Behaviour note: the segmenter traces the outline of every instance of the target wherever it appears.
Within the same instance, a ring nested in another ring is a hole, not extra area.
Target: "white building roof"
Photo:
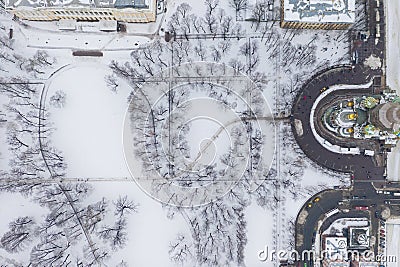
[[[325,237],[325,249],[324,249],[327,253],[326,258],[332,260],[338,260],[345,259],[347,256],[347,238],[345,237]]]
[[[323,23],[355,23],[355,0],[284,0],[283,12],[284,21],[294,22]]]

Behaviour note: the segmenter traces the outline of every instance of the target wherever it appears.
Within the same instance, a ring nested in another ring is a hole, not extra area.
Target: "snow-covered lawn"
[[[274,218],[272,212],[273,211],[267,211],[259,206],[254,202],[250,206],[246,208],[245,215],[248,223],[247,226],[248,231],[247,234],[248,242],[244,251],[245,255],[245,262],[246,266],[255,266],[271,267],[275,266],[275,262],[271,261],[270,259],[266,261],[260,261],[258,257],[259,251],[264,250],[267,246],[268,250],[274,249],[273,241],[275,237],[273,235],[273,222]]]
[[[388,179],[394,181],[399,181],[400,175],[400,164],[399,166],[400,158],[400,145],[399,142],[395,148],[393,148],[392,152],[388,153],[387,166],[387,171]]]
[[[400,70],[399,66],[400,52],[399,48],[400,44],[400,33],[398,27],[400,24],[400,1],[394,0],[385,1],[386,9],[386,29],[387,33],[386,38],[386,55],[387,63],[386,61],[387,71],[387,83],[392,89],[397,90],[397,93],[400,94],[400,81],[399,83]]]
[[[28,55],[35,50],[31,47],[47,49],[50,55],[57,57],[57,65],[53,70],[65,65],[63,69],[52,75],[46,83],[46,109],[51,113],[48,118],[55,130],[51,138],[51,144],[61,152],[67,165],[66,178],[95,178],[101,181],[91,183],[95,189],[84,201],[85,206],[102,198],[113,201],[120,195],[126,195],[136,203],[139,203],[138,214],[129,215],[127,246],[111,254],[109,266],[116,266],[123,259],[130,266],[177,266],[169,258],[170,241],[174,240],[178,232],[190,237],[189,225],[181,214],[176,213],[172,220],[167,218],[167,210],[141,190],[133,180],[127,182],[109,181],[115,178],[131,177],[125,162],[123,140],[124,120],[128,104],[127,99],[131,89],[127,84],[122,82],[118,88],[118,94],[106,87],[105,76],[111,72],[107,65],[112,58],[122,63],[129,61],[128,50],[133,50],[139,47],[145,49],[150,39],[144,36],[121,35],[117,33],[73,33],[57,32],[53,22],[50,31],[36,27],[40,23],[31,23],[33,27],[23,28],[15,27],[17,49],[23,51]],[[268,82],[265,86],[264,96],[272,108],[277,97],[281,103],[284,94],[295,95],[295,90],[313,69],[326,67],[334,64],[347,62],[348,43],[339,32],[318,35],[318,32],[304,31],[292,37],[277,26],[270,38],[261,40],[255,39],[252,47],[259,47],[260,59],[258,70],[264,73]],[[283,191],[281,196],[284,200],[279,205],[279,216],[278,226],[274,225],[274,211],[263,209],[255,201],[245,209],[246,236],[248,242],[244,250],[246,266],[276,266],[275,262],[261,262],[258,258],[258,252],[267,246],[271,249],[285,249],[293,237],[289,229],[300,208],[309,196],[314,194],[325,188],[340,184],[339,179],[305,164],[302,168],[308,168],[298,178],[299,187],[293,187],[302,192],[296,200],[291,199],[292,194]],[[192,161],[199,151],[199,145],[219,129],[220,125],[205,119],[193,110],[186,116],[196,117],[188,134]],[[4,232],[8,223],[17,214],[30,215],[24,210],[29,209],[39,216],[44,212],[36,210],[36,205],[9,193],[0,195],[0,200],[15,199],[16,207],[0,207],[0,237]],[[244,38],[238,41],[232,40],[232,49],[228,49],[221,62],[227,63],[234,59],[245,62],[249,58],[240,52],[249,39]],[[260,126],[266,135],[266,143],[262,152],[267,166],[272,160],[275,136],[270,124],[265,122]],[[74,49],[99,49],[104,51],[104,58],[73,58],[70,51]],[[221,40],[213,41],[207,40],[203,42],[206,61],[213,61],[212,47],[216,48],[224,44]],[[227,145],[227,138],[223,132],[220,139],[215,140],[216,151],[210,149],[210,155],[218,157],[218,153],[225,152]],[[65,92],[65,106],[60,108],[50,105],[50,100],[58,91]],[[218,114],[201,114],[210,117],[226,116],[219,121],[226,123],[231,120],[222,112],[210,106],[200,105],[208,112]],[[203,1],[192,1],[190,4],[195,15],[204,16],[206,7]],[[187,52],[188,56],[185,60],[195,61],[201,58],[194,56],[194,49],[200,47],[200,41],[190,41],[191,48]],[[155,29],[154,25],[139,25],[136,30],[128,27],[128,32],[152,33]],[[222,18],[228,15],[235,17],[228,1],[220,1],[220,7],[227,13],[219,12]],[[236,231],[242,231],[236,220],[224,235],[240,238]],[[168,1],[169,17],[184,0]],[[221,213],[208,212],[208,217],[199,217],[200,226],[205,221],[214,223],[212,215]],[[166,46],[164,54],[160,55],[167,64],[172,56]],[[289,37],[293,43],[284,49],[278,49],[276,54],[272,53],[273,48],[288,43]],[[285,64],[285,54],[297,56],[292,64]],[[252,33],[252,23],[244,23],[240,26]],[[176,45],[174,55],[185,54]],[[208,238],[208,231],[202,231],[199,238]],[[194,262],[185,262],[182,266],[196,266]],[[24,201],[28,203],[23,211],[19,206]],[[0,146],[5,142],[3,134],[0,138]],[[4,161],[0,158],[0,169],[3,170]],[[287,179],[281,170],[279,179]],[[308,65],[300,67],[305,57]],[[278,164],[285,165],[282,155]],[[1,156],[7,157],[0,147]],[[312,46],[305,45],[312,39]],[[150,52],[156,52],[157,48],[152,48]],[[141,57],[140,63],[147,62]],[[195,251],[193,243],[190,250]],[[29,248],[25,257],[29,257]],[[265,46],[269,42],[269,49]]]
[[[400,25],[400,1],[391,0],[386,2],[386,28],[387,32],[386,39],[387,44],[386,45],[386,67],[387,83],[392,89],[396,90],[399,95],[400,93],[400,81],[399,83],[400,71],[399,65],[400,53],[399,49],[400,43],[400,34],[398,30],[398,25]],[[388,177],[392,180],[398,181],[400,176],[398,163],[400,159],[399,145],[394,148],[392,152],[388,154]]]
[[[46,208],[40,206],[39,204],[35,203],[18,193],[14,193],[2,192],[0,195],[0,212],[1,216],[0,223],[0,238],[9,230],[9,223],[13,221],[19,217],[26,216],[32,217],[35,222],[41,222],[45,217],[48,212]],[[5,250],[1,248],[0,258],[0,262],[3,263],[1,257],[5,257],[19,261],[25,261],[25,262],[29,260],[31,248],[24,248],[21,253],[15,254],[9,253]]]
[[[387,33],[386,38],[386,66],[387,84],[391,89],[396,90],[400,96],[400,66],[399,68],[400,52],[399,48],[400,46],[400,33],[398,27],[400,24],[400,1],[393,0],[385,1],[386,9],[386,29]],[[399,164],[400,160],[400,147],[398,144],[389,155],[388,153],[388,178],[394,181],[398,181],[400,176]]]
[[[62,151],[68,165],[67,172],[67,177],[76,178],[103,178],[104,181],[93,183],[94,191],[86,201],[90,203],[104,197],[108,199],[115,199],[120,195],[126,195],[140,205],[138,214],[132,214],[129,218],[128,231],[128,239],[126,247],[116,252],[110,261],[110,266],[114,266],[123,259],[130,266],[173,266],[168,257],[169,242],[174,239],[178,232],[190,236],[189,230],[183,217],[179,214],[172,220],[168,219],[166,212],[159,203],[146,195],[133,180],[129,182],[107,181],[112,178],[131,177],[126,166],[123,151],[122,136],[123,122],[127,106],[127,97],[130,90],[128,85],[122,83],[118,88],[118,93],[112,92],[106,85],[104,78],[108,71],[103,62],[94,60],[92,62],[78,63],[72,65],[57,73],[49,80],[46,105],[51,113],[50,117],[56,129],[52,139],[55,146]],[[49,104],[49,100],[57,90],[62,90],[66,94],[64,107],[58,108],[53,107]]]
[[[54,145],[63,152],[68,165],[67,172],[67,177],[96,178],[127,177],[129,173],[126,167],[123,154],[122,137],[122,126],[127,104],[127,95],[130,91],[127,85],[122,86],[118,94],[113,93],[107,86],[104,78],[108,71],[105,66],[95,62],[72,65],[54,75],[49,81],[46,101],[46,105],[51,113],[51,118],[56,129],[53,136]],[[61,108],[50,107],[49,100],[58,89],[66,93],[65,107]]]
[[[6,124],[1,124],[0,122],[0,170],[4,171],[8,171],[9,169],[9,161],[11,157],[10,153],[8,149],[7,143]]]
[[[128,216],[127,243],[124,248],[115,252],[110,259],[108,266],[115,266],[123,260],[130,266],[157,266],[174,267],[175,265],[170,261],[168,253],[169,247],[169,242],[175,239],[177,233],[181,233],[190,236],[190,231],[186,222],[179,212],[173,219],[167,219],[167,212],[160,204],[149,197],[133,182],[98,182],[92,184],[94,188],[93,192],[86,201],[90,203],[103,197],[107,199],[115,199],[120,195],[127,195],[133,201],[140,204],[138,208],[138,213],[133,213]]]
[[[400,238],[399,240],[400,232],[400,224],[387,224],[386,229],[387,227],[386,239],[387,245],[386,243],[387,249],[386,255],[389,256],[394,256],[398,257],[396,262],[391,262],[387,264],[387,267],[400,267]]]

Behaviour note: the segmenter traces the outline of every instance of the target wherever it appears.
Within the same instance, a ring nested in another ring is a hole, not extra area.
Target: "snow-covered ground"
[[[125,163],[123,154],[122,137],[123,121],[127,105],[127,96],[130,91],[128,85],[121,86],[119,94],[113,93],[107,86],[104,78],[108,71],[105,66],[93,58],[92,62],[79,63],[69,66],[58,72],[47,82],[47,101],[46,105],[51,113],[52,120],[56,129],[53,136],[54,144],[62,151],[68,164],[67,177],[108,178],[129,176]],[[61,108],[51,107],[48,101],[58,89],[66,93],[65,106]]]
[[[115,266],[123,260],[130,266],[155,266],[176,267],[170,260],[168,254],[169,246],[169,242],[175,238],[177,233],[181,233],[190,236],[190,231],[187,223],[182,215],[178,213],[173,219],[168,219],[166,210],[157,202],[150,198],[133,182],[120,182],[101,182],[93,183],[94,188],[93,192],[86,201],[90,203],[104,197],[107,199],[115,199],[120,195],[126,195],[141,206],[138,207],[138,213],[133,213],[129,215],[127,233],[128,233],[126,246],[113,254],[107,266]]]
[[[42,221],[45,217],[47,210],[43,207],[36,203],[34,203],[30,200],[18,193],[6,193],[2,192],[0,195],[0,212],[1,216],[0,223],[0,236],[3,236],[9,228],[8,224],[19,217],[24,216],[28,216],[33,217],[34,221],[38,222]],[[31,249],[27,248],[17,255],[8,252],[3,249],[0,250],[0,260],[1,264],[2,257],[7,257],[8,259],[12,259],[20,261],[27,261],[30,256],[30,250]]]
[[[85,59],[77,62],[56,73],[48,82],[47,98],[46,105],[49,109],[55,129],[52,139],[57,148],[61,150],[68,164],[67,177],[76,178],[100,178],[100,182],[93,183],[94,191],[86,201],[90,203],[103,197],[107,199],[114,199],[121,195],[127,195],[140,205],[138,214],[132,214],[129,219],[128,230],[128,242],[125,248],[114,253],[108,266],[114,266],[123,260],[130,266],[174,266],[169,259],[168,250],[170,241],[174,239],[177,232],[190,236],[187,223],[179,213],[173,220],[167,218],[166,212],[159,203],[148,197],[137,185],[133,180],[129,182],[109,181],[115,178],[131,177],[126,166],[123,151],[122,136],[123,122],[127,106],[127,99],[130,89],[127,84],[121,83],[117,93],[112,92],[106,85],[104,77],[109,71],[100,59]],[[49,100],[57,90],[62,90],[66,94],[64,107],[60,108],[51,107]]]
[[[278,237],[273,235],[273,222],[274,218],[272,212],[273,211],[267,211],[263,209],[254,202],[254,203],[247,208],[245,214],[248,224],[247,226],[248,230],[247,234],[248,240],[245,250],[245,260],[246,266],[263,267],[261,266],[270,267],[276,266],[274,262],[269,259],[265,261],[259,260],[258,255],[261,250],[266,250],[267,247],[270,252],[274,247],[273,240]]]
[[[387,223],[386,226],[387,231],[386,235],[386,239],[387,245],[386,243],[387,248],[386,255],[389,256],[394,256],[398,257],[396,262],[391,262],[387,263],[387,267],[400,267],[400,237],[399,239],[400,233],[400,224],[391,224]]]
[[[387,68],[386,71],[387,79],[387,83],[392,89],[396,90],[399,95],[400,93],[400,68],[399,64],[400,53],[399,49],[400,43],[400,33],[398,27],[400,24],[400,1],[394,0],[385,1],[386,11],[386,32],[387,30],[386,39],[386,64]]]
[[[11,157],[10,152],[8,149],[7,142],[7,136],[6,131],[7,133],[6,124],[4,123],[0,123],[0,170],[4,171],[8,171],[9,169],[9,161]]]
[[[400,33],[398,27],[400,24],[400,1],[393,0],[385,1],[386,11],[386,29],[387,33],[386,38],[386,72],[387,84],[391,89],[396,90],[398,95],[400,95],[400,68],[399,64],[400,56]],[[399,163],[400,161],[400,145],[398,144],[388,155],[388,160],[387,171],[389,179],[395,181],[399,181],[400,175]]]
[[[191,236],[187,217],[177,213],[172,220],[167,218],[167,210],[143,192],[132,180],[122,182],[116,178],[130,178],[130,173],[126,167],[123,149],[123,123],[127,107],[127,97],[132,89],[127,84],[122,82],[115,93],[107,87],[104,77],[111,72],[107,65],[112,58],[123,64],[130,59],[129,50],[144,48],[151,40],[148,36],[156,30],[156,24],[128,27],[128,33],[138,32],[138,36],[95,32],[87,33],[77,32],[73,33],[57,32],[54,22],[47,31],[38,21],[29,27],[21,29],[15,24],[16,48],[29,56],[39,48],[46,49],[50,55],[57,57],[57,66],[51,71],[57,71],[46,81],[46,107],[50,114],[49,119],[55,129],[50,141],[63,155],[67,164],[66,178],[95,178],[99,182],[93,182],[93,192],[84,201],[85,206],[102,198],[113,200],[120,195],[126,195],[140,205],[137,212],[128,217],[128,242],[125,248],[112,253],[108,266],[116,266],[122,259],[130,266],[177,266],[169,260],[170,241],[174,239],[177,233],[182,233],[186,236]],[[321,32],[304,31],[290,38],[292,42],[286,49],[297,56],[295,61],[301,66],[303,55],[311,53],[317,45],[314,57],[310,57],[310,64],[303,68],[290,64],[283,64],[284,52],[279,55],[271,55],[273,48],[289,41],[283,39],[287,32],[276,26],[270,40],[266,35],[264,40],[256,40],[252,46],[260,47],[260,66],[258,70],[266,74],[268,83],[265,87],[264,95],[271,106],[282,92],[274,92],[276,83],[288,82],[288,87],[298,87],[296,75],[307,76],[313,69],[346,62],[348,43],[338,32],[317,36]],[[300,197],[292,199],[290,194],[283,193],[283,200],[279,207],[279,222],[271,209],[261,208],[255,200],[245,209],[246,237],[248,242],[244,250],[246,266],[276,266],[276,262],[260,262],[257,254],[267,246],[272,250],[276,245],[280,249],[286,248],[294,235],[287,229],[308,197],[326,188],[341,184],[339,179],[305,164],[306,171],[298,177]],[[194,123],[188,138],[192,149],[191,154],[195,155],[202,140],[210,136],[217,129],[205,125],[202,119]],[[15,214],[11,207],[0,207],[1,220],[0,225],[0,236],[4,233],[8,223],[18,214],[30,215],[18,207],[27,200],[7,194],[0,194],[0,200],[15,197]],[[232,48],[222,60],[225,64],[233,59],[245,62],[246,58],[239,52],[247,42],[247,38],[231,42]],[[104,51],[104,58],[73,58],[70,51],[75,49],[100,49]],[[57,108],[50,105],[50,99],[59,91],[65,92],[65,107]],[[207,40],[203,43],[207,55],[206,60],[213,60],[210,51],[224,44],[219,40],[215,41]],[[203,1],[192,1],[191,6],[193,13],[202,17],[206,8]],[[235,16],[227,1],[220,1],[220,6],[227,14],[220,13],[221,17]],[[168,1],[168,18],[183,0]],[[272,154],[273,141],[269,140],[263,153]],[[253,25],[247,22],[240,25],[251,33]],[[33,207],[31,212],[41,216],[42,212]],[[195,51],[189,49],[190,59],[200,60],[192,55]],[[266,126],[262,129],[266,134],[274,131]],[[310,40],[313,40],[309,50],[303,49]],[[196,266],[193,262],[186,262],[182,266]],[[280,65],[285,68],[285,72],[277,73]],[[211,217],[202,219],[202,223],[212,221]],[[264,47],[267,40],[270,44],[269,50]],[[1,156],[8,157],[0,147]],[[234,232],[227,233],[233,237],[239,235]],[[4,162],[0,158],[0,166],[2,171]],[[205,127],[209,127],[210,133],[201,129]],[[6,142],[1,135],[0,145]],[[191,41],[192,45],[199,45],[198,41]],[[171,58],[166,52],[166,63]],[[280,178],[290,179],[282,173]],[[0,256],[7,256],[0,249]],[[22,204],[30,207],[36,204]],[[25,257],[29,256],[28,249]]]
[[[400,159],[400,143],[398,143],[395,148],[392,149],[392,152],[388,153],[387,166],[387,171],[388,179],[392,181],[399,181],[400,179],[400,163],[399,165]]]

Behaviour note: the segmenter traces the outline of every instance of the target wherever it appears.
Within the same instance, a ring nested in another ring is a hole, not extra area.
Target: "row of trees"
[[[206,11],[203,16],[198,16],[191,12],[192,8],[189,4],[185,3],[180,4],[170,18],[168,24],[168,30],[172,35],[189,39],[191,35],[204,34],[208,34],[222,37],[223,39],[230,38],[244,38],[244,33],[241,26],[229,15],[223,9],[219,7],[219,0],[205,0]]]
[[[133,51],[131,55],[131,61],[122,64],[116,61],[111,62],[110,66],[115,75],[107,77],[110,88],[115,91],[118,87],[118,77],[130,82],[135,91],[131,95],[129,100],[135,105],[131,119],[137,129],[146,129],[145,141],[142,136],[136,139],[136,147],[144,146],[141,156],[145,155],[144,150],[151,154],[157,169],[161,170],[170,165],[162,165],[163,161],[157,160],[158,156],[162,151],[156,148],[160,145],[160,134],[159,125],[166,121],[162,119],[168,112],[168,103],[155,106],[145,101],[152,98],[150,92],[142,91],[146,83],[157,84],[160,76],[159,72],[168,73],[167,68],[171,67],[171,71],[180,71],[171,66],[180,65],[186,62],[201,61],[210,61],[223,63],[219,66],[210,64],[211,72],[220,72],[224,64],[232,67],[238,73],[243,72],[257,79],[256,84],[260,86],[265,77],[256,70],[259,66],[260,40],[243,38],[244,32],[239,24],[237,23],[219,7],[218,1],[205,1],[206,13],[203,17],[193,14],[191,8],[188,4],[181,4],[168,22],[168,30],[176,37],[170,44],[159,40]],[[258,177],[268,176],[268,168],[263,164],[262,151],[264,140],[263,132],[257,131],[257,125],[251,121],[246,121],[245,118],[263,114],[265,107],[260,99],[262,91],[254,91],[253,97],[249,97],[253,112],[240,114],[244,121],[238,123],[243,125],[245,131],[237,131],[234,140],[246,140],[251,146],[250,163],[245,173],[243,179],[222,198],[214,201],[207,206],[187,209],[168,207],[175,213],[184,213],[190,223],[191,229],[191,238],[180,234],[171,242],[170,249],[171,260],[184,266],[193,261],[202,266],[236,266],[244,264],[244,248],[247,242],[246,233],[246,223],[243,212],[250,202],[250,191],[260,184]],[[217,86],[209,88],[208,96],[222,102],[228,106],[233,103],[231,97]],[[217,179],[222,175],[214,166],[208,166],[198,178]],[[193,187],[196,181],[181,179],[181,186]],[[224,159],[227,165],[234,164],[228,154]],[[148,170],[154,166],[147,165],[142,168]],[[229,53],[231,51],[238,51],[237,55]],[[208,88],[206,82],[200,87]],[[257,86],[252,89],[259,90],[263,88]],[[203,36],[209,36],[207,40],[202,40]],[[170,169],[162,173],[171,174]],[[142,119],[148,118],[147,125]],[[160,190],[159,186],[153,188]],[[226,177],[231,177],[226,172]],[[144,164],[150,163],[144,160]],[[188,149],[183,146],[183,150]]]
[[[255,81],[258,90],[265,90],[265,83],[276,82],[275,77],[280,77],[279,86],[270,89],[280,88],[275,95],[278,111],[290,112],[291,104],[299,88],[313,70],[331,64],[329,60],[319,58],[317,53],[320,48],[334,54],[340,49],[346,33],[338,33],[333,41],[305,32],[275,28],[273,23],[262,25],[261,20],[263,6],[259,6],[255,13],[259,17],[255,30],[261,35],[253,37],[247,37],[243,27],[223,11],[218,1],[207,1],[205,3],[205,15],[200,16],[192,12],[190,5],[184,3],[178,6],[175,13],[168,19],[167,29],[174,37],[170,43],[157,40],[132,52],[131,61],[123,64],[113,61],[110,65],[115,75],[107,78],[114,91],[118,86],[117,76],[130,82],[135,90],[143,96],[148,96],[139,90],[144,83],[157,79],[156,73],[176,65],[181,65],[186,62],[203,61],[218,62],[232,67],[238,72],[246,73]],[[257,190],[251,194],[258,204],[269,210],[285,207],[285,203],[289,198],[300,199],[324,186],[302,187],[301,184],[307,164],[303,153],[298,156],[293,153],[298,151],[288,125],[284,126],[278,138],[284,148],[278,163],[282,167],[279,171],[274,168],[270,170],[264,166],[261,151],[265,137],[250,123],[245,122],[251,141],[251,168],[247,169],[243,180],[226,196],[205,207],[194,208],[186,211],[192,230],[192,241],[186,236],[179,235],[171,244],[170,254],[173,261],[180,262],[195,260],[198,264],[206,266],[222,264],[231,265],[243,265],[243,248],[246,243],[245,226],[243,211],[250,202],[250,186],[254,181],[254,175],[264,182],[259,182]],[[237,10],[243,10],[247,5],[246,1],[232,0],[230,4]],[[159,142],[155,136],[154,128],[151,123],[148,128],[149,140],[155,144]],[[140,109],[146,113],[163,114],[168,109],[166,105],[156,110]],[[284,217],[281,222],[276,220],[275,224],[289,223],[293,225],[293,218]],[[225,96],[214,92],[213,96],[229,104]],[[209,169],[207,176],[212,178],[215,174],[215,169]],[[287,239],[286,245],[293,245],[293,239]],[[143,116],[138,106],[136,116]],[[143,142],[149,147],[151,142]],[[137,97],[133,92],[131,99]],[[175,212],[183,212],[177,208]],[[139,106],[144,104],[136,101]]]
[[[0,191],[18,193],[47,209],[48,213],[43,219],[22,214],[10,222],[8,231],[0,234],[0,248],[17,255],[23,251],[30,250],[30,258],[28,262],[20,262],[19,265],[45,266],[97,266],[103,262],[112,255],[112,251],[122,248],[126,243],[126,232],[128,215],[138,210],[138,205],[125,196],[120,197],[114,201],[103,199],[90,204],[85,200],[95,188],[91,184],[85,183],[67,183],[62,181],[65,176],[67,165],[61,152],[55,148],[51,141],[51,135],[54,130],[51,123],[51,117],[45,104],[46,99],[42,99],[43,84],[35,78],[45,78],[55,66],[56,62],[47,52],[38,50],[33,56],[26,58],[15,51],[13,42],[8,39],[4,29],[0,29],[0,36],[0,71],[4,74],[0,79],[0,95],[9,101],[1,112],[4,119],[3,125],[6,127],[7,141],[10,157],[9,169],[2,171],[1,176],[8,182],[0,184]],[[59,92],[49,100],[51,104],[60,106],[65,95]],[[55,181],[46,182],[50,179]]]

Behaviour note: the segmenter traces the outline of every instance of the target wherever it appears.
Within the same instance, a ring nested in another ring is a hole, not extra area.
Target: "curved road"
[[[352,188],[348,190],[330,190],[319,193],[320,201],[313,202],[316,196],[311,197],[302,208],[296,220],[296,250],[301,254],[303,250],[311,250],[314,242],[313,237],[318,225],[318,221],[324,217],[326,213],[341,206],[344,199],[352,215],[361,214],[352,209],[359,205],[368,206],[377,205],[381,207],[386,206],[385,199],[389,199],[389,195],[378,195],[373,185],[375,181],[379,185],[385,184],[385,162],[378,167],[373,157],[361,155],[345,155],[327,151],[315,138],[310,127],[310,116],[312,107],[315,101],[320,94],[322,88],[340,84],[359,85],[374,81],[373,85],[385,85],[385,78],[381,67],[374,70],[364,65],[365,59],[371,56],[378,57],[383,63],[385,59],[385,43],[386,33],[381,27],[384,20],[384,2],[380,0],[366,0],[369,2],[367,11],[368,19],[368,30],[370,34],[367,40],[357,40],[357,33],[350,30],[351,42],[357,41],[357,45],[352,44],[351,53],[358,54],[358,59],[353,61],[353,66],[336,66],[319,73],[312,77],[302,88],[293,104],[291,115],[291,126],[296,140],[300,147],[309,158],[318,164],[331,170],[353,174]],[[297,124],[301,124],[302,130],[296,131]],[[376,219],[372,219],[373,229],[377,224]],[[380,36],[374,35],[380,27]],[[309,202],[313,203],[311,208],[306,207]],[[311,261],[306,261],[309,267],[313,265]],[[370,209],[377,212],[378,207]],[[381,19],[376,18],[378,14]],[[373,80],[377,77],[381,79]],[[373,86],[369,90],[373,91]]]
[[[353,68],[349,66],[341,66],[333,68],[313,77],[302,89],[297,97],[292,109],[292,116],[291,120],[292,128],[295,138],[301,148],[307,156],[321,166],[340,172],[352,173],[355,180],[370,181],[376,181],[383,180],[385,168],[376,166],[373,157],[362,155],[345,155],[332,152],[324,148],[315,138],[312,132],[310,124],[310,115],[313,104],[319,95],[322,88],[340,84],[344,84],[355,85],[368,83],[374,76],[374,74],[379,75],[379,73],[374,73],[364,67],[358,66]],[[303,130],[302,133],[297,133],[295,125],[295,121],[300,122]]]

